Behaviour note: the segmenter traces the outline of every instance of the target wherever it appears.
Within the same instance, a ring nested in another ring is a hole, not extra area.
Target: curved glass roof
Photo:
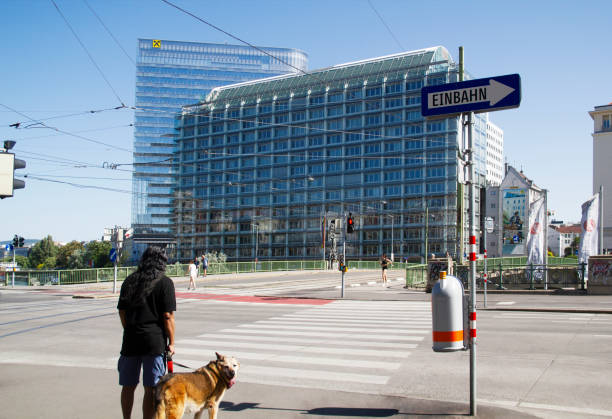
[[[305,74],[279,76],[215,88],[207,97],[204,104],[214,102],[233,105],[236,100],[254,102],[258,99],[268,100],[278,94],[287,97],[289,93],[296,95],[314,94],[313,87],[323,92],[327,89],[331,90],[344,88],[346,84],[360,86],[367,82],[376,83],[387,77],[392,79],[418,77],[432,71],[432,65],[439,72],[441,66],[446,67],[453,64],[452,58],[446,48],[440,46],[348,63],[311,71]]]

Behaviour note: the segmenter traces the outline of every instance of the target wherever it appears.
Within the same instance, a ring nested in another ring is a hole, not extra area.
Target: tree
[[[83,259],[84,253],[84,247],[82,243],[77,241],[71,241],[71,242],[59,248],[57,253],[56,260],[56,267],[63,269],[80,269],[85,267],[85,263]]]
[[[102,267],[109,267],[114,265],[110,260],[109,255],[110,250],[112,247],[112,243],[107,241],[90,241],[85,247],[85,253],[84,258],[86,263],[93,262],[93,267],[99,268]]]
[[[29,268],[29,262],[28,258],[24,256],[16,255],[15,258],[15,260],[17,264],[20,268],[25,269]]]
[[[50,269],[55,268],[56,259],[55,259],[58,252],[58,248],[53,241],[51,235],[49,235],[37,243],[31,248],[29,256],[29,265],[34,268],[41,269],[41,268]]]
[[[571,257],[576,255],[580,245],[580,237],[576,236],[572,241],[569,247],[564,248],[564,256],[567,257]]]

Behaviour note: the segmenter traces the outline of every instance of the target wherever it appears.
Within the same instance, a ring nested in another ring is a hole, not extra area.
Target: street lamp
[[[255,246],[255,263],[259,262],[258,261],[258,240],[259,224],[257,223],[252,223],[252,226],[254,231],[256,235]]]
[[[391,246],[391,253],[390,251],[391,260],[394,261],[394,215],[392,214],[385,214],[392,218],[392,227]],[[382,201],[380,202],[384,205],[388,204],[388,202],[386,201]]]
[[[424,251],[425,259],[425,264],[429,263],[428,262],[428,232],[429,216],[428,207],[426,207],[425,210],[425,247]],[[431,218],[434,219],[434,215],[432,213]]]

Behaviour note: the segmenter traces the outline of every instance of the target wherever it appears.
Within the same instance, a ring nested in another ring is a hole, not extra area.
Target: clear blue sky
[[[367,0],[305,1],[175,1],[178,5],[255,45],[300,48],[308,54],[310,70],[347,62],[442,44],[458,61],[458,46],[465,47],[466,69],[476,78],[519,72],[523,82],[521,108],[491,113],[491,120],[504,130],[506,159],[540,186],[549,190],[549,208],[556,211],[556,218],[571,221],[580,220],[580,206],[592,193],[592,121],[587,112],[594,107],[612,102],[612,57],[610,53],[612,4],[609,0],[585,2],[556,1],[470,2],[369,0],[394,35],[383,24]],[[49,234],[60,241],[100,239],[104,227],[131,224],[130,165],[116,171],[99,168],[104,163],[130,163],[132,143],[133,111],[125,109],[83,114],[88,111],[114,108],[121,103],[96,69],[50,0],[3,0],[0,5],[0,32],[3,54],[0,73],[0,139],[17,140],[16,154],[27,161],[28,169],[20,171],[32,175],[55,176],[56,181],[110,188],[118,191],[97,190],[31,179],[14,197],[0,201],[0,240],[10,239],[16,233],[28,238],[41,238]],[[134,61],[138,37],[203,42],[238,43],[234,40],[157,0],[55,0],[123,103],[134,105],[135,65],[116,44],[86,4],[90,5]],[[64,132],[76,134],[104,145],[32,124],[28,117]],[[21,130],[7,127],[21,121]]]

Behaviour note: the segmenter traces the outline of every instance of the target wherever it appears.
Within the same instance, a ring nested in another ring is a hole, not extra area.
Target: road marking
[[[289,363],[334,366],[341,367],[364,368],[395,370],[399,368],[400,364],[396,362],[375,361],[351,358],[352,359],[340,358],[331,358],[319,356],[315,357],[288,355],[280,355],[272,353],[262,353],[235,351],[226,351],[240,360],[266,360],[277,363]],[[182,348],[180,354],[200,356],[205,359],[216,351],[223,351],[222,347],[215,346],[210,348]]]
[[[306,353],[331,354],[367,356],[405,358],[410,354],[406,351],[402,351],[379,349],[334,348],[329,346],[321,347],[306,347],[303,345],[291,345],[266,342],[267,343],[258,343],[238,341],[235,342],[224,340],[218,343],[219,347],[216,351],[223,351],[223,348],[231,348],[236,347],[240,348],[284,351]],[[210,341],[206,340],[188,339],[177,340],[177,345],[194,345],[196,346],[209,345]],[[410,349],[416,348],[418,344],[408,344],[403,347]]]
[[[375,333],[381,331],[379,327],[374,328],[352,327],[312,327],[308,326],[280,325],[248,324],[244,324],[242,325],[238,325],[239,328],[252,329],[263,329],[261,330],[272,329],[277,330],[281,329],[292,330],[292,331],[299,330],[309,331],[313,330],[346,332],[363,333]],[[386,328],[385,332],[392,333],[410,333],[411,329],[407,329],[394,327]],[[412,328],[418,328],[431,329],[431,325],[411,325]]]
[[[342,323],[347,323],[370,324],[374,325],[379,324],[392,324],[396,321],[401,321],[403,325],[405,322],[424,323],[426,322],[431,323],[431,317],[400,318],[394,317],[382,317],[372,318],[368,317],[360,318],[354,318],[344,317],[340,318],[336,317],[326,317],[292,316],[285,317],[274,317],[269,320],[263,320],[259,322],[281,321],[288,322],[327,323],[334,322],[335,324]]]
[[[495,304],[497,305],[512,305],[516,303],[513,301],[508,301],[506,302],[499,302]]]
[[[520,402],[519,407],[520,407],[549,410],[574,413],[581,414],[600,415],[605,416],[612,416],[612,410],[594,409],[590,408],[576,407],[553,405],[536,403],[526,402]]]
[[[376,342],[360,340],[326,338],[325,345],[344,345],[352,347],[366,347],[406,349],[412,348],[413,344],[409,344],[396,342]],[[244,335],[215,333],[207,333],[197,336],[198,338],[224,341],[227,340],[251,341],[272,342],[279,342],[278,336]],[[314,339],[310,338],[289,337],[285,336],[281,341],[288,343],[312,343]],[[424,340],[424,336],[412,336],[404,340],[409,341],[420,342]]]
[[[340,337],[355,338],[355,333],[342,333],[297,331],[285,330],[280,331],[276,330],[266,330],[265,333],[270,335],[309,336],[342,338]],[[387,333],[383,334],[366,334],[360,335],[360,339],[365,340],[381,340],[386,341],[390,340],[397,341],[409,341],[413,340],[413,336],[397,336],[395,335],[391,336]],[[240,333],[261,334],[263,330],[257,329],[251,330],[243,328],[241,329],[230,329],[222,329],[221,332],[230,333]],[[410,335],[421,334],[429,334],[431,330],[406,330],[405,333]]]
[[[300,379],[309,379],[317,381],[329,381],[348,382],[364,384],[373,384],[384,385],[390,380],[388,376],[339,372],[330,371],[329,369],[321,370],[314,370],[310,369],[306,370],[289,368],[249,365],[242,365],[240,369],[238,380],[243,382],[252,383],[262,383],[262,377],[269,377],[276,378],[280,377]],[[192,365],[198,365],[202,361],[192,360],[185,360],[185,364]],[[288,385],[285,379],[272,382],[283,385]]]

